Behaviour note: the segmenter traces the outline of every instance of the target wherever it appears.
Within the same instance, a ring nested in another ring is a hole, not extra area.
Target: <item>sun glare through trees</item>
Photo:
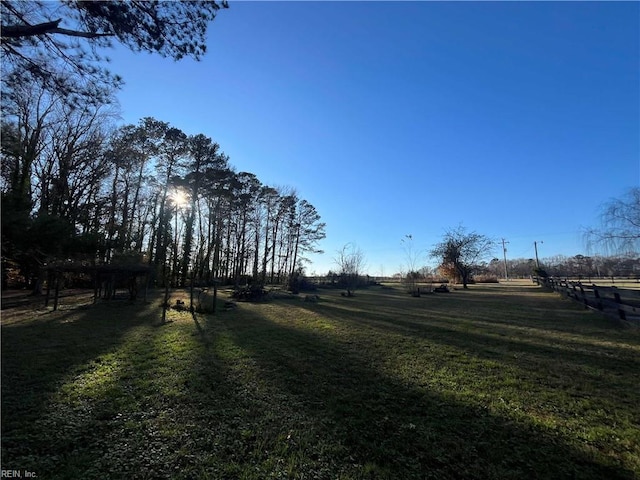
[[[2,61],[0,141],[1,287],[1,477],[63,479],[444,479],[640,479],[640,176],[640,31],[638,2],[370,2],[82,1],[0,0]]]

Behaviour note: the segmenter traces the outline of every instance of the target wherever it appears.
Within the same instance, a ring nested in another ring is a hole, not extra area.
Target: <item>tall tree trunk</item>
[[[138,207],[139,195],[142,183],[145,163],[144,161],[141,161],[136,182],[135,190],[131,208],[132,212],[136,212]],[[133,223],[134,221],[134,216],[132,213],[131,217],[130,224],[127,229],[127,236],[125,240],[128,245],[131,241],[131,233],[134,227]],[[139,240],[140,246],[142,242],[142,239]]]
[[[113,252],[113,241],[116,230],[116,210],[118,198],[117,189],[117,185],[119,174],[119,170],[116,166],[112,183],[111,202],[109,210],[109,217],[107,231],[107,239],[106,262],[110,263]]]
[[[295,244],[293,250],[293,259],[291,268],[290,272],[290,276],[292,276],[295,272],[296,264],[297,260],[298,252],[300,237],[300,229],[301,227],[299,223],[296,226]]]

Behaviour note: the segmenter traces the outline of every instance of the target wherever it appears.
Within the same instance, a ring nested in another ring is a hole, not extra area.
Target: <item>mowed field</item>
[[[45,479],[366,479],[640,479],[640,329],[619,324],[525,281],[496,285],[472,285],[469,290],[411,298],[398,287],[375,287],[357,292],[354,298],[341,297],[339,290],[318,290],[318,302],[304,302],[304,295],[262,303],[239,303],[237,308],[213,316],[171,311],[163,325],[159,298],[147,304],[115,301],[89,306],[62,307],[57,313],[44,310],[2,311],[2,469],[30,471]]]

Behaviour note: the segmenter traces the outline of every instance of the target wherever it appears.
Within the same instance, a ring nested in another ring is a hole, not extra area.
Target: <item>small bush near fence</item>
[[[474,278],[475,283],[499,283],[498,277],[496,275],[488,274],[482,274],[480,275],[476,275]]]

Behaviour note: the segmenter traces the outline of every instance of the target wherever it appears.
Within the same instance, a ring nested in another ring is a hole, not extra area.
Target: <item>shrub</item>
[[[267,291],[260,285],[248,285],[248,286],[241,288],[236,289],[231,295],[233,299],[234,298],[238,300],[253,301],[262,300],[267,296]]]
[[[296,272],[290,276],[288,284],[288,289],[291,293],[296,294],[300,293],[302,291],[309,291],[316,290],[316,286],[300,273]]]
[[[496,275],[492,274],[482,274],[474,277],[475,282],[478,283],[499,283],[498,277]]]
[[[533,270],[534,274],[535,275],[539,277],[544,278],[550,277],[549,276],[545,269],[540,268],[537,268]]]

